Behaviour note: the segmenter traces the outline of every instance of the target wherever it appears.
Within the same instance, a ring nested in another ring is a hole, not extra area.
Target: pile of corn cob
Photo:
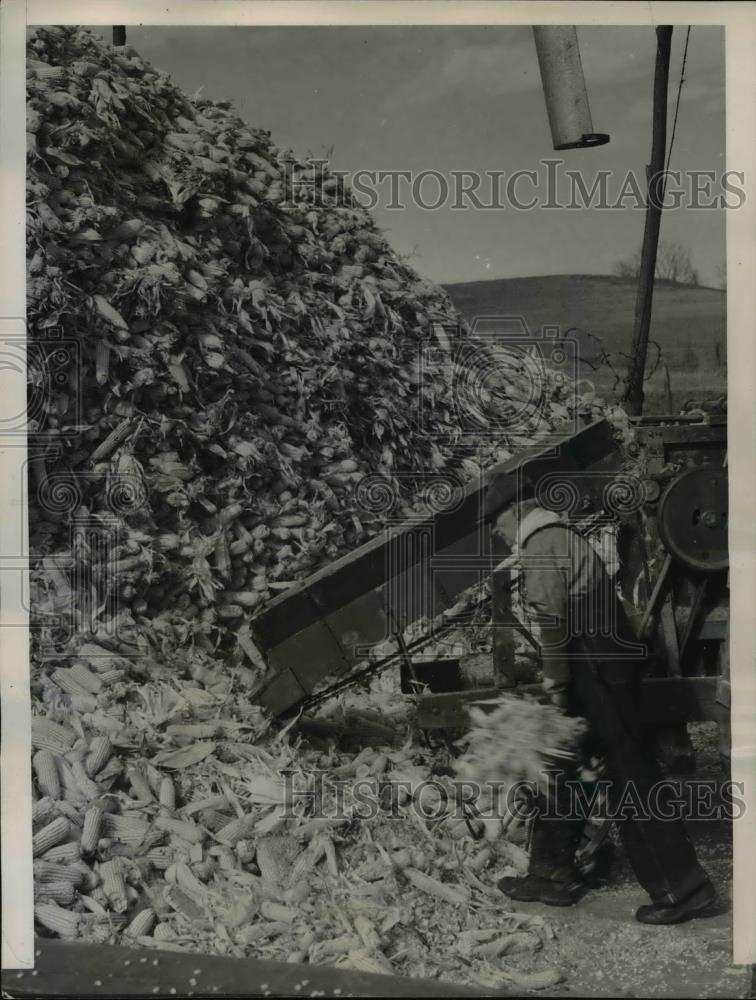
[[[51,446],[31,460],[32,543],[56,613],[65,608],[75,632],[91,626],[92,610],[107,602],[147,618],[168,606],[208,648],[231,648],[256,607],[295,580],[375,534],[430,488],[430,502],[453,502],[457,485],[573,415],[578,402],[568,386],[544,369],[533,386],[532,364],[519,356],[494,361],[460,329],[446,294],[417,275],[394,252],[339,178],[275,145],[267,132],[246,126],[225,103],[189,98],[130,49],[115,50],[81,29],[49,27],[32,32],[28,52],[28,329],[39,397],[30,408],[31,430]],[[530,401],[529,416],[482,443],[471,433],[522,402],[523,392]],[[89,575],[88,602],[63,579],[72,571]],[[73,536],[72,520],[97,534],[97,544]]]
[[[503,838],[483,838],[459,811],[454,780],[433,773],[436,756],[410,742],[407,717],[394,716],[398,742],[350,754],[306,745],[289,730],[274,733],[248,698],[249,678],[243,669],[229,669],[197,649],[190,659],[169,641],[157,656],[165,635],[151,628],[141,651],[113,636],[76,643],[64,667],[58,659],[37,666],[33,679],[33,792],[35,915],[39,934],[146,947],[341,965],[378,972],[439,976],[459,982],[480,982],[492,976],[502,982],[540,983],[549,957],[550,928],[542,920],[515,913],[494,884],[497,877],[526,869],[526,852]]]

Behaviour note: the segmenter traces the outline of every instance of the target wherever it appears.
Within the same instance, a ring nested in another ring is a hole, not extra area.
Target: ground
[[[609,876],[572,908],[559,910],[538,904],[518,904],[518,909],[545,915],[554,927],[558,938],[548,946],[553,950],[553,964],[565,971],[567,978],[563,985],[555,989],[552,995],[604,997],[752,997],[752,968],[732,965],[732,868],[731,823],[699,821],[688,825],[700,860],[715,884],[722,901],[722,913],[676,926],[654,928],[634,921],[634,911],[647,900],[624,856],[618,855]],[[727,778],[716,751],[716,724],[701,724],[691,728],[698,755],[698,778]]]
[[[591,383],[599,395],[609,400],[621,399],[624,386],[617,377],[623,375],[632,340],[637,282],[599,275],[552,275],[452,284],[446,288],[457,310],[471,324],[476,318],[521,317],[536,339],[544,328],[558,328],[561,336],[577,338],[581,363],[578,367],[582,391],[586,391]],[[677,413],[687,400],[713,400],[727,392],[726,357],[726,294],[723,290],[658,282],[655,286],[646,376],[644,413]],[[496,322],[483,326],[490,334],[498,328]],[[607,353],[610,364],[601,360],[602,351]]]

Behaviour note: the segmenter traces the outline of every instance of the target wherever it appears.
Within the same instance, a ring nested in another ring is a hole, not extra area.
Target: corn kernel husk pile
[[[33,684],[35,915],[39,933],[66,938],[173,950],[323,964],[485,985],[549,986],[561,977],[549,964],[550,925],[540,917],[518,913],[494,885],[498,876],[526,871],[527,853],[510,840],[477,831],[460,812],[454,779],[433,773],[436,754],[412,742],[407,706],[391,694],[396,741],[350,754],[305,744],[290,728],[275,733],[248,697],[248,677],[225,669],[200,652],[190,665],[177,649],[160,649],[159,635],[140,632],[134,649],[122,638],[120,654],[93,641],[82,642],[70,669],[49,665],[35,672]],[[88,699],[61,691],[59,671],[65,669],[90,692]]]
[[[90,573],[92,557],[85,544],[70,546],[70,518],[96,524],[105,563],[85,599],[78,590],[58,593],[55,611],[67,603],[77,631],[108,601],[148,618],[168,606],[210,645],[232,649],[255,608],[302,576],[370,538],[415,501],[432,479],[450,471],[463,482],[571,417],[580,403],[567,384],[540,368],[533,383],[532,358],[498,354],[494,361],[460,329],[446,293],[421,278],[393,252],[371,217],[325,167],[314,168],[273,143],[268,133],[245,125],[225,103],[189,98],[130,49],[113,50],[87,31],[68,27],[36,29],[28,50],[28,336],[55,379],[31,414],[31,431],[46,434],[51,447],[31,463],[32,550],[45,554],[47,575],[74,568]],[[496,439],[477,440],[470,430],[485,429],[492,414],[502,430]],[[65,362],[49,343],[57,339],[76,344]],[[508,425],[505,417],[528,401],[527,415]],[[601,408],[587,401],[586,416]]]
[[[32,570],[36,919],[40,933],[192,951],[310,961],[489,985],[552,986],[560,976],[544,966],[550,928],[541,918],[519,915],[495,888],[495,877],[524,870],[523,848],[501,837],[477,841],[454,809],[454,781],[441,778],[425,792],[433,817],[419,817],[408,801],[390,803],[376,819],[360,818],[358,797],[348,791],[343,822],[314,821],[303,793],[287,801],[286,790],[311,791],[321,768],[329,803],[339,779],[405,780],[414,788],[431,774],[432,755],[414,745],[375,747],[356,757],[306,748],[287,733],[275,735],[250,697],[262,663],[249,635],[249,616],[277,591],[376,534],[440,475],[451,472],[463,482],[576,415],[600,415],[600,404],[578,400],[564,382],[543,371],[530,417],[491,440],[467,432],[534,399],[527,361],[490,362],[457,322],[448,298],[400,260],[339,179],[275,146],[267,132],[243,124],[226,103],[187,97],[131,49],[115,50],[74,26],[34,30],[28,50],[28,329],[30,342],[57,377],[31,414],[31,431],[46,434],[51,447],[33,456],[30,495]],[[460,402],[456,384],[467,368],[486,371],[485,389]],[[378,482],[397,500],[390,509],[370,501]]]

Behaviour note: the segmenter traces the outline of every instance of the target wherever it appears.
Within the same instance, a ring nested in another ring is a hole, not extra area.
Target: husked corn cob
[[[162,922],[156,925],[153,932],[154,939],[161,941],[170,941],[175,940],[176,934],[172,927],[168,923]]]
[[[150,864],[155,868],[159,870],[165,870],[173,863],[174,857],[174,852],[172,848],[168,847],[154,847],[142,855],[142,859]]]
[[[55,846],[44,852],[44,860],[49,861],[66,863],[79,861],[81,857],[80,846],[78,842],[74,841],[62,843]]]
[[[34,890],[34,896],[35,900],[47,902],[53,902],[64,905],[72,905],[75,901],[77,894],[74,885],[68,881],[63,880],[54,882],[52,881],[35,883]]]
[[[176,883],[185,891],[196,898],[203,899],[206,893],[205,887],[195,875],[186,863],[182,862],[178,862],[175,869]]]
[[[61,796],[61,787],[59,774],[55,756],[51,751],[42,749],[36,752],[33,758],[33,765],[40,791],[46,796],[54,800],[59,800]]]
[[[50,797],[46,796],[33,803],[32,810],[32,822],[34,826],[44,825],[52,816],[57,810],[56,804]]]
[[[134,917],[125,930],[125,934],[131,937],[137,937],[148,936],[152,930],[157,918],[155,912],[152,908],[148,907],[141,911]]]
[[[162,808],[171,812],[175,811],[175,788],[172,780],[168,775],[161,780],[159,792],[159,801]]]
[[[89,750],[85,759],[85,767],[89,776],[95,776],[103,769],[112,756],[113,748],[111,741],[107,736],[101,735],[93,738],[89,746]]]
[[[69,761],[72,774],[77,786],[83,795],[89,799],[99,796],[101,793],[101,788],[88,776],[84,762],[80,757],[75,757]]]
[[[270,900],[265,900],[261,903],[260,910],[261,914],[268,920],[289,924],[294,922],[298,915],[298,911],[292,908]]]
[[[88,911],[98,917],[107,918],[109,914],[106,908],[99,902],[91,896],[87,895],[80,895],[79,898]]]
[[[204,809],[200,815],[200,819],[204,827],[216,834],[230,822],[228,815],[223,814],[214,809]]]
[[[222,844],[228,846],[234,846],[250,832],[254,821],[249,815],[232,820],[216,832],[216,839]]]
[[[119,669],[111,669],[98,674],[105,686],[109,687],[123,679],[126,675],[124,671]]]
[[[32,840],[33,854],[36,857],[44,853],[50,849],[58,845],[70,835],[71,829],[69,820],[64,817],[59,816],[34,835]]]
[[[139,846],[144,840],[150,828],[150,822],[135,815],[122,815],[105,813],[103,817],[103,827],[107,836],[112,838],[120,843],[131,846]]]
[[[100,865],[99,872],[102,882],[102,887],[105,895],[117,913],[123,913],[127,910],[129,901],[125,881],[119,859],[115,858]]]
[[[62,691],[68,695],[75,696],[91,697],[91,692],[86,689],[74,676],[70,668],[57,668],[51,675],[53,680]]]
[[[222,794],[191,802],[182,808],[183,815],[188,818],[198,812],[221,810],[228,807],[229,804],[226,796]]]
[[[469,901],[469,891],[464,887],[458,885],[454,886],[444,883],[412,867],[407,867],[402,870],[407,877],[416,887],[439,900],[448,902],[454,905],[467,905]]]
[[[78,871],[80,878],[79,888],[90,891],[97,887],[100,883],[99,875],[94,871],[83,861],[74,862],[68,866],[72,871]]]
[[[191,822],[178,820],[170,817],[162,816],[158,816],[155,821],[155,826],[159,829],[169,833],[184,840],[189,843],[201,843],[205,838],[205,833],[200,827]]]
[[[32,744],[35,748],[47,750],[57,754],[64,754],[68,752],[76,741],[76,735],[73,730],[40,716],[32,718]]]
[[[87,691],[91,694],[95,695],[99,694],[103,687],[103,678],[93,673],[82,663],[75,663],[71,668],[70,672],[72,677]]]
[[[102,826],[103,810],[100,805],[93,803],[87,810],[85,814],[82,834],[81,839],[81,851],[86,854],[90,854],[94,852],[100,838],[100,833]]]
[[[72,885],[78,885],[82,880],[82,872],[76,867],[67,865],[60,863],[50,862],[43,859],[39,859],[34,862],[33,869],[35,883],[65,881]]]
[[[353,950],[348,953],[348,965],[355,970],[360,971],[378,974],[392,974],[394,970],[389,961],[383,956],[379,954],[370,954],[363,948]]]
[[[146,776],[143,770],[137,767],[133,767],[128,769],[127,773],[133,793],[138,800],[146,802],[150,802],[154,800],[154,796]]]
[[[66,910],[54,903],[37,903],[34,908],[35,919],[45,928],[65,938],[73,939],[77,937],[80,921],[80,914],[70,910]]]

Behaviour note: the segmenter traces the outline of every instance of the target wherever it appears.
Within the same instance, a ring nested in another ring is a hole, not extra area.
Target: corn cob
[[[226,823],[215,835],[217,840],[224,845],[233,847],[250,832],[254,821],[253,817],[247,816],[243,816]]]
[[[75,757],[69,761],[72,774],[78,788],[87,800],[101,795],[101,788],[91,779],[87,773],[84,762],[80,757]]]
[[[175,811],[175,788],[172,780],[168,775],[161,780],[159,792],[159,800],[161,808],[169,812]]]
[[[34,857],[43,854],[50,849],[58,845],[70,835],[71,830],[71,826],[68,819],[60,816],[54,820],[33,836],[32,844]]]
[[[111,670],[102,671],[99,675],[104,685],[110,687],[120,681],[123,680],[126,675],[124,671],[120,669],[109,669]]]
[[[260,910],[261,914],[268,920],[290,924],[294,922],[298,915],[298,911],[292,908],[270,900],[265,900],[261,903]]]
[[[156,828],[169,833],[184,840],[189,843],[201,843],[205,838],[205,834],[203,830],[195,824],[191,822],[178,820],[170,817],[162,816],[158,816],[155,821]]]
[[[34,895],[35,901],[52,902],[68,906],[72,905],[76,901],[77,893],[75,887],[70,881],[62,880],[55,882],[51,881],[35,883],[34,890]]]
[[[204,899],[206,893],[206,889],[186,863],[178,862],[175,870],[176,882],[181,888],[195,898]]]
[[[89,912],[98,917],[107,918],[109,914],[106,908],[102,904],[92,897],[87,895],[80,895],[79,899]]]
[[[33,863],[34,880],[39,883],[46,882],[56,882],[65,881],[73,885],[78,885],[82,880],[82,872],[77,868],[64,864],[52,862],[42,859],[38,859]]]
[[[357,971],[379,974],[392,974],[394,970],[389,961],[383,956],[379,954],[370,954],[363,948],[358,948],[348,952],[348,963],[349,967]]]
[[[102,770],[109,760],[113,752],[113,747],[111,742],[107,736],[101,735],[93,738],[89,746],[89,750],[85,760],[85,766],[87,773],[92,776],[98,775]]]
[[[197,863],[193,867],[194,873],[200,881],[205,882],[208,880],[215,870],[217,866],[215,862],[211,859],[207,859],[207,860]]]
[[[81,858],[80,846],[78,842],[74,841],[62,843],[55,846],[44,852],[43,857],[46,861],[67,863],[79,861]]]
[[[34,717],[32,721],[32,744],[35,748],[47,750],[56,754],[64,754],[68,752],[76,741],[76,733],[67,727],[58,724],[46,718]]]
[[[149,850],[142,855],[142,859],[150,864],[155,868],[163,871],[168,868],[173,861],[174,850],[169,847],[156,847]]]
[[[81,889],[88,891],[95,889],[100,883],[99,875],[94,871],[83,861],[74,862],[67,866],[73,872],[78,872],[80,879],[79,885]]]
[[[374,952],[380,948],[381,944],[381,940],[371,921],[366,917],[362,915],[357,915],[354,919],[354,925],[366,949],[370,952]]]
[[[405,875],[417,888],[439,900],[451,903],[453,905],[468,905],[470,897],[469,891],[465,887],[448,885],[412,867],[408,867],[403,869]]]
[[[102,880],[102,885],[104,893],[114,910],[118,913],[124,913],[128,907],[128,899],[125,881],[119,859],[116,858],[102,863],[99,867],[99,873]]]
[[[57,810],[56,803],[46,796],[33,803],[32,810],[32,822],[34,826],[44,825],[52,816]]]
[[[103,687],[103,678],[93,673],[82,663],[75,663],[70,670],[71,675],[75,681],[91,694],[95,695],[99,694]]]
[[[154,910],[148,907],[136,914],[125,930],[125,934],[131,937],[139,937],[148,936],[152,930],[157,918]]]
[[[168,923],[162,922],[156,925],[153,932],[154,939],[160,941],[170,941],[175,940],[176,934],[172,927]]]
[[[300,882],[304,877],[312,871],[325,854],[325,845],[321,836],[315,836],[306,849],[300,853],[294,862],[290,870],[288,877],[288,885],[293,886]]]
[[[120,843],[131,846],[139,846],[144,840],[150,828],[149,822],[137,816],[131,815],[122,815],[105,813],[103,817],[103,827],[107,836],[113,838]]]
[[[77,937],[80,920],[80,914],[62,908],[54,903],[37,903],[34,908],[35,919],[44,927],[64,938],[72,939]]]
[[[61,785],[55,755],[48,750],[40,750],[33,756],[33,765],[39,788],[44,795],[54,800],[61,799]]]
[[[145,802],[150,802],[154,800],[154,796],[143,770],[138,767],[128,768],[127,774],[131,785],[132,792],[137,800]]]
[[[196,812],[201,812],[205,810],[216,810],[228,807],[228,798],[224,795],[218,795],[191,802],[181,810],[184,816],[188,818]]]
[[[81,851],[85,854],[90,854],[94,852],[100,839],[100,833],[102,826],[103,810],[101,806],[94,802],[87,810],[85,814],[82,834],[81,839]]]
[[[70,668],[57,668],[51,675],[53,680],[62,691],[71,696],[82,696],[86,698],[91,697],[91,693],[76,680]]]

